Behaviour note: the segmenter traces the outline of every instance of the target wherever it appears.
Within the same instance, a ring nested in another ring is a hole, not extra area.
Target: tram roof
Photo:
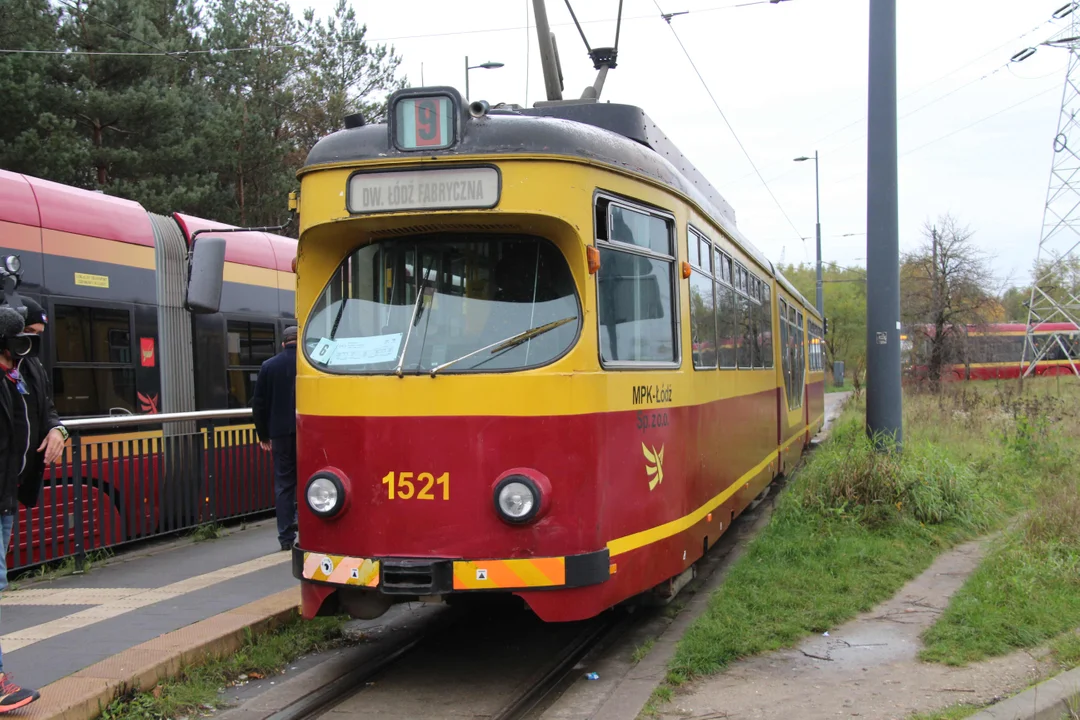
[[[737,229],[734,209],[640,107],[625,104],[584,102],[511,109],[494,108],[479,119],[464,113],[460,140],[449,148],[423,151],[423,157],[446,157],[511,154],[515,153],[575,157],[616,167],[651,178],[688,196],[747,253],[776,278],[785,290],[800,300],[813,315],[817,314],[813,307],[762,253]],[[387,124],[381,123],[341,130],[319,140],[310,151],[302,172],[319,166],[339,163],[417,157],[417,152],[398,149],[390,139]]]

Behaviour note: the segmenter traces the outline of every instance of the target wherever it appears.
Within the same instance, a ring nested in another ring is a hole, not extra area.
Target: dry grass
[[[735,659],[790,645],[810,633],[821,632],[884,600],[921,571],[944,549],[991,529],[1008,527],[1001,543],[960,593],[961,606],[951,607],[928,635],[927,659],[958,663],[1042,643],[1080,622],[1080,546],[1074,541],[1080,531],[1080,498],[1074,469],[1080,465],[1080,384],[1073,379],[1028,381],[1022,394],[1015,383],[970,383],[947,385],[941,394],[911,393],[905,395],[903,453],[876,453],[863,430],[863,398],[856,398],[824,446],[818,449],[781,496],[769,526],[755,539],[679,644],[667,679],[670,687],[720,670]]]
[[[1080,476],[1076,472],[1080,456],[1080,385],[1073,379],[1042,379],[1028,382],[1022,395],[1014,383],[964,388],[955,397],[968,406],[961,421],[971,432],[994,439],[992,455],[975,462],[985,465],[982,475],[1005,494],[1014,493],[1009,506],[1020,512],[1018,518],[991,547],[984,561],[953,599],[939,621],[925,633],[922,659],[953,664],[963,664],[1048,642],[1080,625]]]

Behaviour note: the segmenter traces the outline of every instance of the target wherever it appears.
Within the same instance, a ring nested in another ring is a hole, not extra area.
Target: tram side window
[[[781,298],[779,301],[779,315],[780,321],[779,325],[781,352],[781,365],[788,402],[790,406],[791,390],[791,363],[789,341],[789,324],[787,318],[788,307],[786,302]]]
[[[57,305],[54,309],[54,337],[56,360],[53,370],[54,402],[60,417],[83,417],[133,413],[137,412],[134,364],[131,348],[131,317],[127,309]]]
[[[608,363],[674,363],[679,359],[673,298],[674,286],[673,222],[661,216],[601,199],[599,204],[608,206],[603,216],[608,222],[597,227],[597,243],[601,261],[597,283],[601,359]]]
[[[803,315],[800,310],[796,315],[797,319],[795,330],[796,335],[797,365],[798,370],[797,379],[799,406],[801,406],[806,369],[806,342],[803,319]]]
[[[753,364],[756,369],[764,369],[764,310],[761,300],[761,290],[762,284],[759,278],[753,277],[751,299],[753,310],[753,317],[754,353]]]
[[[228,386],[228,408],[240,408],[249,407],[260,368],[263,362],[276,354],[274,324],[227,320]]]
[[[697,266],[692,269],[689,283],[690,288],[691,342],[694,368],[699,369],[714,369],[717,365],[715,307],[713,280],[708,270],[712,253],[711,247],[705,239],[700,237],[692,230],[688,230],[689,246],[701,248],[700,253],[691,254],[691,264]]]
[[[771,304],[771,292],[767,283],[763,283],[762,290],[763,320],[763,351],[764,367],[771,370],[774,366],[773,347],[772,311]]]
[[[717,306],[716,310],[719,353],[719,366],[726,369],[736,367],[736,295],[732,286],[732,262],[730,257],[715,250],[714,266],[720,269],[715,272]]]
[[[736,264],[735,271],[737,296],[736,303],[738,308],[737,319],[737,363],[739,369],[752,369],[754,352],[752,349],[753,339],[751,309],[751,303],[747,295],[748,289],[748,273],[744,268]]]

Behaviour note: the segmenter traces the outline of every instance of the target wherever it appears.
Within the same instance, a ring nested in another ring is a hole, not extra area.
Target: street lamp
[[[821,247],[820,201],[820,195],[818,165],[818,151],[815,150],[815,155],[812,157],[802,156],[794,159],[795,162],[801,162],[811,160],[815,162],[816,227],[816,307],[819,313],[824,317],[823,308],[823,297]]]
[[[476,66],[469,66],[468,56],[465,57],[466,73],[465,94],[467,102],[469,97],[469,71],[472,69],[495,69],[504,67],[504,63],[489,61]]]

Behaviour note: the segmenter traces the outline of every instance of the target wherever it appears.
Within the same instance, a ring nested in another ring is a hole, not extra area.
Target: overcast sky
[[[868,22],[868,0],[797,0],[732,8],[738,0],[658,0],[663,12],[691,11],[671,23],[781,207],[774,201],[736,143],[652,0],[625,0],[617,70],[610,72],[601,100],[641,106],[735,208],[739,228],[774,261],[811,262],[814,256],[814,163],[794,163],[791,158],[820,151],[823,259],[843,264],[865,264],[865,180]],[[1022,63],[1007,64],[1012,54],[1047,39],[1065,25],[1049,18],[1066,0],[898,0],[900,249],[918,246],[923,224],[948,211],[970,228],[1002,278],[1024,283],[1037,250],[1067,55],[1065,50],[1043,48]],[[452,85],[464,91],[466,54],[473,65],[490,60],[506,63],[502,69],[470,71],[471,98],[531,105],[545,97],[530,0],[353,0],[358,16],[368,27],[368,38],[394,44],[411,85]],[[563,0],[547,0],[548,14],[557,38],[568,97],[577,97],[596,75]],[[571,0],[592,46],[611,45],[618,0]],[[311,6],[324,15],[335,0],[290,0],[298,10]]]

